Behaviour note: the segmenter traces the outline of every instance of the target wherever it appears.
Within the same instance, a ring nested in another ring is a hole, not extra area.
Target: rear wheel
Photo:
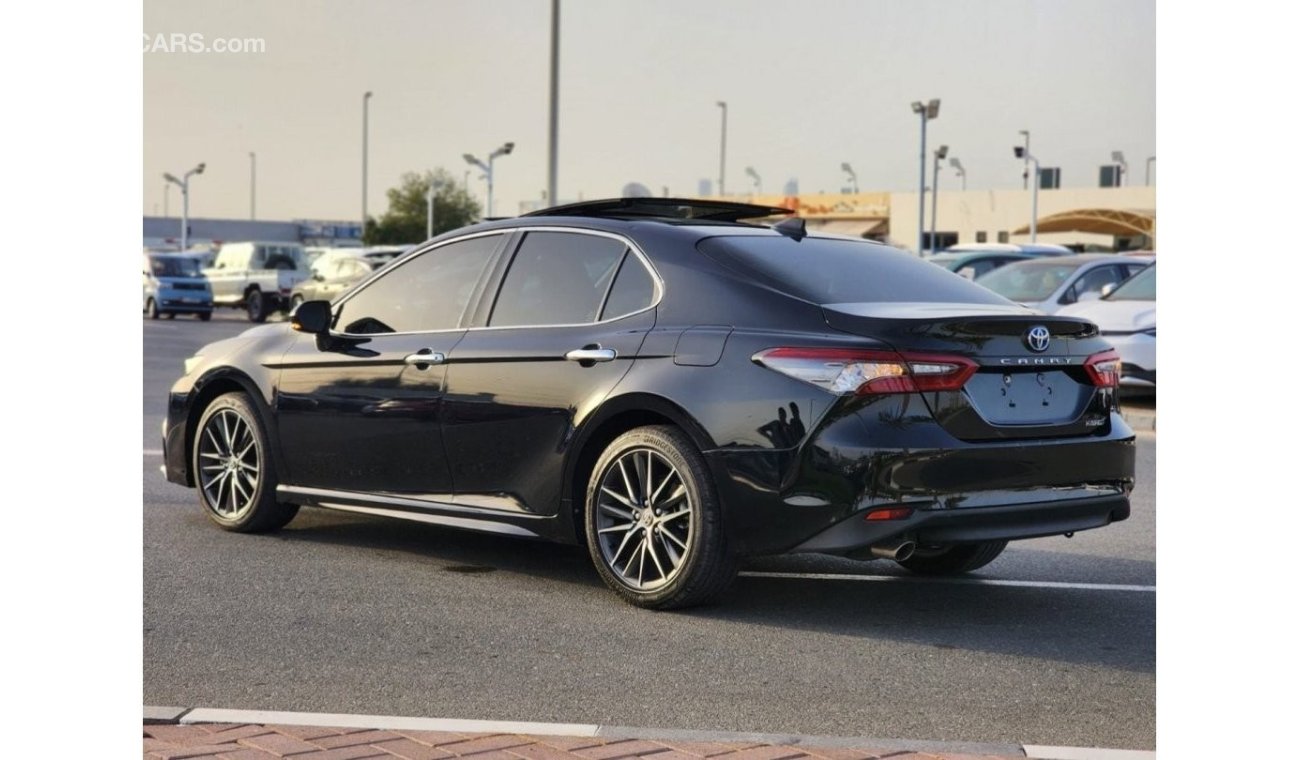
[[[158,319],[160,315],[157,303],[154,298],[149,298],[146,303],[145,309],[147,316],[151,319]]]
[[[1007,545],[1006,541],[951,545],[918,545],[910,558],[897,563],[912,572],[925,575],[954,575],[973,571],[989,564],[1000,555]]]
[[[220,396],[207,407],[200,420],[191,457],[191,465],[198,488],[200,503],[206,515],[223,529],[238,532],[259,532],[275,530],[284,526],[297,514],[298,506],[276,502],[277,477],[260,419],[247,394],[236,392]]]
[[[260,323],[266,320],[268,313],[268,305],[265,295],[258,289],[253,289],[246,294],[246,307],[249,320],[253,322]]]
[[[719,501],[702,455],[685,434],[671,426],[650,426],[629,431],[610,443],[593,469],[586,496],[586,530],[589,552],[603,581],[623,599],[637,606],[659,609],[678,608],[705,603],[725,590],[736,574],[736,560],[726,544]]]

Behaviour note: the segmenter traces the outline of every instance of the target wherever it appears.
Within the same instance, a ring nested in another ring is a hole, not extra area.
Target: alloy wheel
[[[676,468],[658,452],[642,448],[627,452],[614,461],[605,471],[597,497],[596,523],[599,546],[603,560],[620,582],[637,591],[653,590],[670,582],[679,574],[690,552],[692,544],[693,503],[688,488]]]
[[[261,467],[261,454],[249,422],[233,409],[222,409],[210,417],[201,432],[197,457],[200,481],[206,502],[217,516],[227,520],[236,520],[252,508],[255,502]]]

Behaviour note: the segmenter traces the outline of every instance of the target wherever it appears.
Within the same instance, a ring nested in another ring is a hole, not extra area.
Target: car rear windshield
[[[1047,299],[1079,268],[1079,264],[1057,264],[1048,260],[1018,262],[994,270],[977,279],[979,284],[1011,300],[1021,302],[1035,302]]]
[[[797,241],[789,237],[738,235],[707,238],[696,244],[699,250],[719,262],[777,290],[817,304],[892,302],[944,302],[1006,305],[1006,301],[995,294],[941,267],[899,250],[873,243],[810,237]]]

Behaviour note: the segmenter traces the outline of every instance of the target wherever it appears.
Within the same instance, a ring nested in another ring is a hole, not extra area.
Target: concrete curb
[[[1136,431],[1145,431],[1156,432],[1156,415],[1154,411],[1127,409],[1122,408],[1121,413],[1128,425]]]
[[[880,749],[938,754],[1022,757],[1032,760],[1155,760],[1155,752],[1151,751],[992,743],[951,742],[854,737],[684,730],[557,723],[426,718],[418,717],[155,706],[144,706],[144,723],[185,725],[207,723],[310,726],[386,730],[400,730],[545,736],[595,737],[605,739],[637,739],[690,742],[753,743],[781,746],[800,746],[824,748],[870,747]]]

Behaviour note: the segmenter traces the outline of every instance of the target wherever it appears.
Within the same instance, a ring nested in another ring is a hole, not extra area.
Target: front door
[[[493,234],[445,244],[415,256],[366,284],[334,307],[334,328],[329,338],[301,335],[282,359],[278,394],[275,403],[287,485],[450,502],[453,486],[440,428],[446,377],[446,358],[466,333],[460,323],[503,237]]]

